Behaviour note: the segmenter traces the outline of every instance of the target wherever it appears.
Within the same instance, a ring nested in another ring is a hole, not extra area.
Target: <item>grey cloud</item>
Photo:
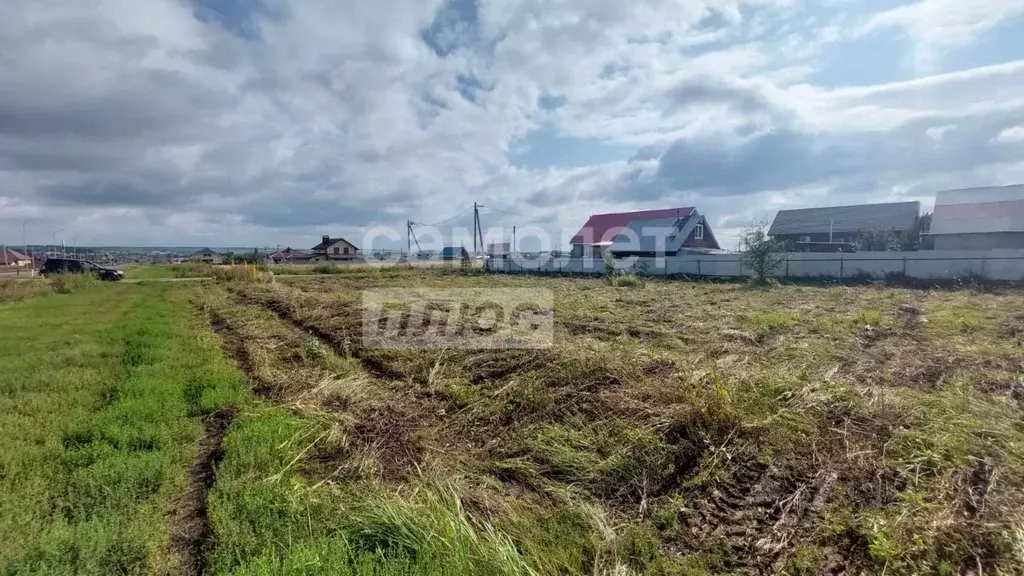
[[[1012,113],[999,113],[961,123],[937,143],[925,134],[927,128],[942,124],[940,120],[923,120],[910,123],[891,131],[836,134],[824,134],[788,129],[773,130],[740,140],[707,140],[689,139],[676,141],[659,157],[657,171],[650,178],[637,171],[622,177],[619,195],[652,200],[676,190],[690,190],[713,196],[737,196],[772,190],[783,190],[824,182],[852,191],[869,192],[877,190],[882,180],[921,178],[929,174],[969,170],[979,166],[1019,160],[1024,145],[998,146],[990,142],[997,128],[1024,116],[1024,110]]]
[[[756,86],[743,83],[737,80],[711,76],[698,76],[681,82],[667,93],[669,104],[664,111],[664,115],[670,115],[692,106],[727,104],[740,113],[749,115],[762,113],[781,114],[781,109],[774,103]]]
[[[181,198],[170,193],[166,189],[158,191],[154,190],[152,181],[148,181],[144,187],[125,182],[93,182],[69,184],[60,184],[42,187],[40,191],[41,198],[51,204],[69,206],[143,206],[147,207],[172,205]]]

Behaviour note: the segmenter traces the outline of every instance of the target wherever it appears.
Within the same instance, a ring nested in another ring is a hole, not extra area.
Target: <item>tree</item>
[[[904,236],[888,230],[876,229],[868,229],[860,232],[857,239],[856,246],[858,251],[876,251],[880,252],[889,251],[897,251],[901,249]]]
[[[752,222],[741,232],[740,240],[743,251],[741,262],[752,270],[752,283],[759,286],[770,285],[773,271],[785,258],[782,244],[768,235],[766,222]]]
[[[922,235],[930,231],[930,227],[932,219],[932,213],[927,213],[917,218],[912,228],[904,234],[901,240],[901,249],[905,251],[929,250],[934,249],[934,241],[931,237]]]

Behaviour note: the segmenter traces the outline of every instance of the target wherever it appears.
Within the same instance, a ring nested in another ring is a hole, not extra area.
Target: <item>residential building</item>
[[[200,262],[206,264],[222,264],[224,260],[223,256],[217,252],[207,247],[205,247],[191,254],[187,259],[191,262]]]
[[[313,260],[317,262],[352,261],[359,259],[358,248],[353,244],[342,238],[331,238],[327,235],[324,235],[321,242],[311,249]]]
[[[286,249],[277,251],[267,256],[267,259],[275,264],[302,264],[311,262],[314,256],[307,252],[299,250],[294,250],[288,247]]]
[[[607,253],[617,257],[628,256],[653,256],[708,252],[721,249],[706,218],[693,207],[677,208],[592,215],[571,240],[573,257],[586,257],[601,258]]]
[[[933,239],[936,250],[969,250],[1016,249],[1024,248],[1024,185],[978,188],[938,192],[929,235]]]
[[[492,243],[487,245],[485,253],[488,258],[494,258],[503,259],[508,258],[511,253],[511,243]]]
[[[920,214],[920,202],[891,203],[812,208],[779,211],[768,232],[769,236],[792,245],[797,252],[846,252],[853,251],[862,233],[869,231],[885,231],[899,234],[912,230]]]
[[[464,247],[446,247],[442,250],[441,259],[444,260],[469,260],[469,255],[467,251]]]
[[[7,266],[20,267],[32,265],[33,260],[30,256],[26,255],[21,252],[2,246],[0,249],[0,266]]]

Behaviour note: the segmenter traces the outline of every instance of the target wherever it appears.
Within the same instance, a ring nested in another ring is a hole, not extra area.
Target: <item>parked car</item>
[[[101,266],[90,261],[73,259],[59,258],[48,258],[43,264],[40,270],[40,275],[47,276],[57,274],[81,274],[90,273],[103,280],[110,281],[118,281],[124,278],[124,272],[111,268]]]

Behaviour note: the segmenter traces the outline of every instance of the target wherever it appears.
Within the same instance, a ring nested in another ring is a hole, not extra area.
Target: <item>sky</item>
[[[0,243],[46,243],[62,237],[79,245],[273,246],[309,248],[324,234],[347,237],[362,248],[405,246],[406,220],[454,227],[417,230],[424,244],[471,244],[472,203],[477,201],[487,242],[508,239],[515,225],[521,249],[562,248],[591,213],[693,206],[705,214],[725,248],[734,248],[736,235],[751,221],[770,220],[778,209],[918,199],[928,211],[938,190],[1024,183],[1024,0],[924,0],[907,2],[868,0],[350,0],[5,0],[0,26]]]

